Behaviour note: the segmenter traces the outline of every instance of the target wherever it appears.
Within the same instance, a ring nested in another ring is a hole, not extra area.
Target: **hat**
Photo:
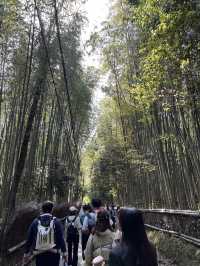
[[[79,211],[78,210],[76,207],[72,206],[69,208],[70,213],[71,212]]]

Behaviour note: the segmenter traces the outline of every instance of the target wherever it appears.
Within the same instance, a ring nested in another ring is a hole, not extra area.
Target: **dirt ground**
[[[172,260],[164,258],[162,255],[158,254],[158,262],[159,266],[176,266],[176,264],[174,264]]]

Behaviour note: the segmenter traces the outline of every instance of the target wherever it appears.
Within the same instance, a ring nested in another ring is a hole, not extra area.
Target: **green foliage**
[[[110,201],[114,196],[121,202],[128,204],[136,203],[140,206],[158,206],[182,208],[197,208],[200,188],[198,178],[200,173],[199,164],[199,153],[200,149],[199,138],[200,122],[199,117],[200,95],[199,91],[200,79],[200,42],[200,6],[197,1],[161,0],[124,1],[115,1],[110,12],[110,17],[103,25],[103,30],[92,35],[90,43],[93,49],[102,49],[103,56],[102,63],[102,73],[109,75],[109,84],[105,87],[104,91],[110,98],[103,103],[94,143],[96,144],[94,160],[91,165],[92,189],[96,193],[100,193],[104,190],[107,195],[101,195]]]
[[[5,34],[10,33],[10,32],[15,30],[17,26],[17,21],[19,18],[19,12],[21,5],[20,6],[20,1],[14,0],[8,0],[3,2],[0,6],[0,13],[1,23],[2,33]]]
[[[102,198],[106,202],[115,202],[120,204],[124,204],[122,196],[125,192],[126,188],[127,176],[131,173],[133,179],[135,179],[135,175],[139,176],[143,172],[149,173],[155,171],[155,166],[145,160],[143,156],[139,154],[137,150],[133,150],[125,141],[120,123],[120,113],[115,101],[115,100],[110,97],[106,97],[101,104],[101,114],[98,120],[98,124],[95,138],[87,145],[82,161],[82,171],[86,182],[87,190],[91,198],[96,197]],[[139,166],[140,171],[136,170]]]
[[[1,134],[0,151],[0,181],[1,185],[0,197],[4,199],[1,204],[6,209],[7,203],[5,195],[9,195],[10,186],[15,184],[13,176],[19,159],[25,136],[28,140],[27,153],[25,149],[25,162],[22,176],[18,177],[20,181],[17,191],[17,201],[39,200],[49,198],[59,200],[73,200],[81,196],[80,159],[80,154],[91,129],[90,120],[92,115],[91,110],[92,95],[98,79],[98,72],[93,68],[86,69],[82,66],[83,52],[81,48],[80,38],[85,19],[80,10],[76,10],[79,4],[81,8],[82,1],[56,1],[58,6],[58,27],[55,18],[55,12],[53,3],[45,0],[37,1],[37,8],[29,1],[6,0],[0,8],[1,15],[0,26],[2,35],[0,36],[2,44],[1,48],[0,81],[1,85],[0,94],[0,107],[1,119],[0,128]],[[30,108],[39,94],[39,100],[34,109]],[[62,49],[60,49],[57,27],[59,28]],[[31,129],[30,134],[25,134],[26,128]],[[62,171],[58,173],[58,165],[62,165]],[[34,117],[31,125],[29,124],[30,117]],[[67,73],[63,74],[63,64]],[[64,60],[61,60],[62,51]]]
[[[150,239],[156,246],[160,253],[178,266],[190,265],[193,266],[198,266],[200,262],[200,257],[199,248],[187,243],[180,239],[170,236],[170,237],[164,233],[156,232],[152,232],[152,231],[147,234]]]

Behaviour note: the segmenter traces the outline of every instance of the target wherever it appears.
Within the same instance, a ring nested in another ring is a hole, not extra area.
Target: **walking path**
[[[165,258],[159,254],[158,255],[158,265],[161,266],[176,266],[176,265],[172,263],[172,261]],[[79,247],[79,252],[78,256],[79,258],[78,262],[79,260],[78,266],[84,266],[84,261],[82,259],[82,254],[81,247]]]
[[[159,261],[158,265],[161,266],[177,266],[171,262],[173,261],[163,258],[159,253],[158,256],[158,263]],[[79,251],[78,255],[79,259],[78,266],[84,266],[84,261],[82,259],[82,254],[81,247],[79,247]],[[35,266],[35,263],[33,263],[29,266]],[[61,266],[63,266],[62,262],[60,265]]]
[[[78,266],[83,266],[84,265],[84,261],[82,259],[82,251],[81,246],[79,246],[78,259]],[[61,266],[63,266],[63,262],[61,260],[60,265]],[[30,265],[33,266],[35,265]]]
[[[82,250],[80,245],[79,247],[78,260],[78,266],[83,266],[84,265],[84,261],[82,259]]]

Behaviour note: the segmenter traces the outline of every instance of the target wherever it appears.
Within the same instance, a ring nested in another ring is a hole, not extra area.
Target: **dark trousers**
[[[82,233],[82,244],[81,242],[82,246],[82,255],[84,261],[85,259],[85,257],[84,252],[86,248],[87,244],[90,234],[88,233]]]
[[[50,252],[46,252],[36,256],[36,266],[59,266],[60,256],[60,254],[54,254]]]
[[[77,266],[78,262],[78,255],[79,239],[79,235],[74,235],[76,236],[70,236],[67,238],[68,250],[68,265]]]

